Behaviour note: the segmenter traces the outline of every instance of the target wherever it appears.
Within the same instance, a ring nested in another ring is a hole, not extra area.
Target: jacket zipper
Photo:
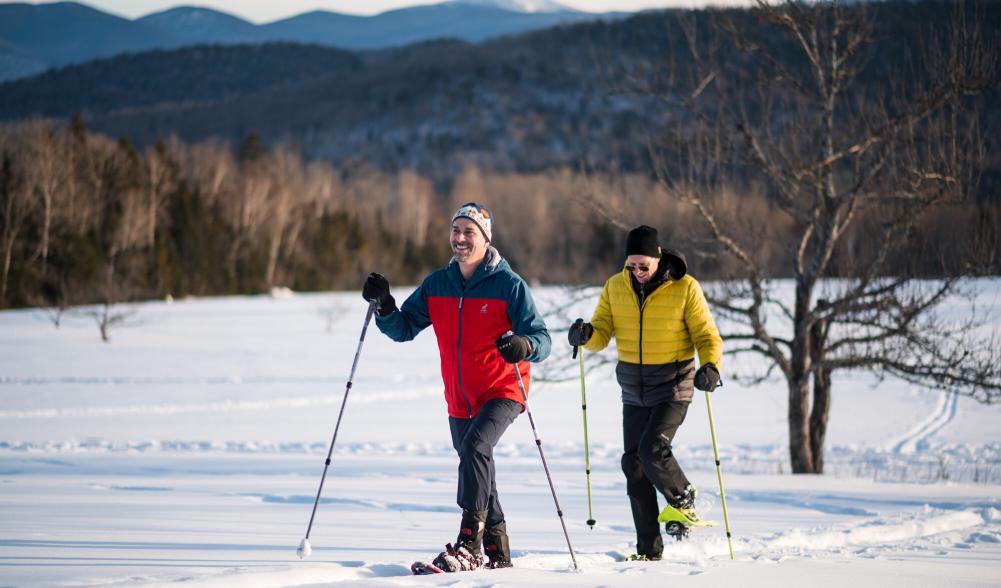
[[[462,312],[464,300],[464,296],[460,296],[458,308],[459,318],[458,336],[456,366],[457,364],[459,392],[467,406],[470,419],[473,419],[472,406],[464,390],[461,365],[461,352],[462,330]]]
[[[644,289],[641,284],[639,299],[639,361],[640,383],[640,400],[642,405],[645,394],[645,381],[643,373],[643,315],[645,308],[645,303],[646,297]]]

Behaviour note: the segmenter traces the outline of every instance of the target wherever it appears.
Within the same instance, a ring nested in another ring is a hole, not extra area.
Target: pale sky
[[[229,13],[256,23],[268,22],[318,9],[357,15],[370,15],[401,7],[437,3],[442,0],[229,0],[78,0],[95,8],[130,19],[178,6],[202,6]],[[741,3],[727,0],[556,0],[564,5],[579,10],[595,12],[622,11],[634,11],[652,8],[675,7]],[[33,4],[46,3],[33,0]]]

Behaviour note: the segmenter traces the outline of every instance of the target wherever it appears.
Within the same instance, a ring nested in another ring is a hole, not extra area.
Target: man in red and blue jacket
[[[435,329],[441,360],[441,371],[453,445],[460,458],[457,501],[463,512],[457,544],[478,558],[481,543],[492,567],[509,567],[511,563],[505,519],[497,494],[492,450],[504,432],[525,408],[515,369],[519,369],[527,391],[529,386],[530,362],[542,362],[549,354],[552,340],[527,286],[492,245],[493,215],[485,206],[473,202],[465,204],[453,215],[450,242],[454,255],[449,265],[430,274],[398,309],[386,278],[378,273],[369,274],[362,292],[366,300],[380,302],[376,323],[381,331],[398,342],[409,341],[429,325]]]

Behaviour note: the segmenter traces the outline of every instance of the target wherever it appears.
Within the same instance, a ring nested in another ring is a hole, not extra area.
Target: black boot
[[[481,545],[484,535],[486,515],[486,511],[472,511],[464,509],[456,542],[456,547],[463,546],[473,555],[477,557],[481,556]]]
[[[692,484],[689,483],[681,494],[673,498],[670,502],[676,508],[686,514],[694,513],[695,503],[698,493],[696,487]]]
[[[682,494],[674,497],[670,502],[673,507],[690,520],[698,521],[699,517],[695,511],[695,503],[697,496],[697,490],[694,485],[688,484]],[[683,540],[689,536],[691,529],[690,525],[677,521],[668,521],[665,526],[665,533],[679,541]]]
[[[661,560],[663,551],[663,540],[659,533],[654,538],[637,538],[637,559],[641,559],[653,561]]]
[[[506,568],[513,567],[511,557],[508,537],[506,531],[506,522],[502,522],[486,530],[483,539],[483,547],[489,561],[488,566],[491,568]]]

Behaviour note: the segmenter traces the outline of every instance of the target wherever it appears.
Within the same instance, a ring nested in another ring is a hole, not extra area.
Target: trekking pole
[[[564,520],[563,513],[559,504],[557,496],[550,472],[542,448],[542,442],[538,434],[528,402],[526,389],[520,371],[520,362],[515,362],[514,367],[521,393],[525,402],[525,406],[539,453],[554,500],[556,508],[566,540],[575,571],[579,569]]]
[[[730,559],[733,560],[734,558],[730,527],[728,519],[720,460],[718,455],[717,442],[709,391],[705,391],[706,402],[715,462],[717,475],[721,498],[721,502],[729,551]]]
[[[372,300],[369,305],[352,365],[333,435],[326,458],[325,464],[307,528],[305,536],[300,543],[296,551],[297,556],[301,559],[309,556],[312,550],[309,540],[311,530],[324,484],[326,474],[331,462],[331,458],[348,396],[353,384],[353,379],[358,363],[363,342],[372,317],[379,305],[378,300]]]
[[[592,511],[592,500],[590,478],[589,447],[587,419],[587,404],[586,400],[584,371],[583,350],[578,348],[578,346],[573,346],[573,358],[577,358],[579,350],[580,353],[579,359],[582,400],[583,423],[585,448],[585,459],[587,488],[588,504],[588,519],[585,523],[592,529],[596,522],[594,519]],[[581,318],[576,322],[584,322]]]

